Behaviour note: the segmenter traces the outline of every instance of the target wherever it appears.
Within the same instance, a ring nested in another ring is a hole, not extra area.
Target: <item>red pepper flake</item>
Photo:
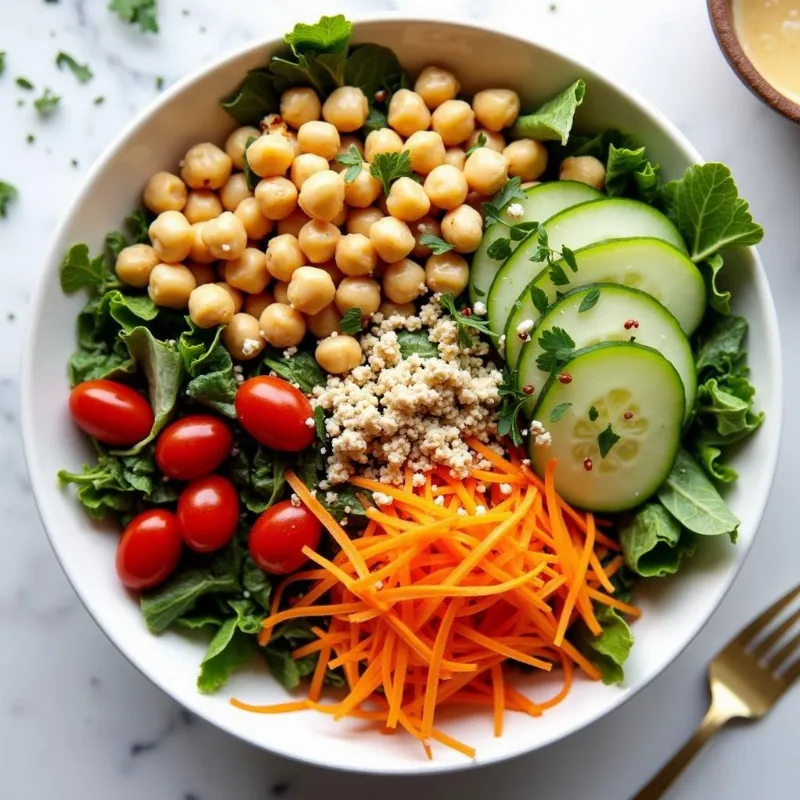
[[[522,386],[522,391],[524,394],[529,396],[533,394],[535,390],[534,386],[530,385],[531,384],[527,384]]]
[[[375,102],[382,103],[386,101],[388,94],[386,90],[381,89],[376,91],[374,97]]]
[[[567,384],[571,383],[573,379],[570,373],[561,373],[558,375],[558,379],[561,384]]]
[[[461,315],[465,317],[471,317],[472,313],[472,309],[470,307],[466,307],[461,311]]]
[[[592,459],[587,457],[584,461],[583,464],[585,470],[588,471],[592,471],[593,467],[593,464]]]
[[[632,411],[625,411],[623,415],[624,419],[628,420],[632,419],[634,415]]]
[[[639,328],[639,321],[634,319],[630,319],[624,322],[624,329],[629,330],[632,328]]]

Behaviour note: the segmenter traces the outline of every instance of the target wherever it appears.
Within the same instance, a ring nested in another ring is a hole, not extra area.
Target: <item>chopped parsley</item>
[[[412,169],[409,150],[393,153],[380,153],[375,155],[370,168],[370,174],[381,182],[385,193],[388,197],[393,182],[402,177],[411,177],[415,174]]]
[[[352,183],[357,179],[360,174],[365,161],[361,153],[355,145],[351,145],[347,152],[337,155],[335,160],[339,163],[348,167],[344,174],[344,182],[348,184]]]
[[[50,116],[56,109],[60,100],[60,96],[53,93],[49,88],[45,88],[41,97],[34,101],[34,105],[40,117],[45,118]]]
[[[159,29],[157,19],[157,0],[109,0],[108,9],[116,14],[121,20],[133,25],[138,25],[142,33],[150,32],[158,33]]]
[[[593,422],[597,420],[599,416],[599,412],[595,406],[591,406],[588,413],[589,419]]]
[[[165,84],[165,80],[163,76],[157,76],[155,80],[155,85],[157,90],[159,91],[163,90]]]
[[[536,363],[538,368],[546,372],[553,373],[573,357],[575,350],[575,342],[563,328],[555,327],[550,330],[545,330],[537,341],[544,352],[538,356]]]
[[[566,412],[573,404],[569,402],[565,402],[558,405],[551,411],[550,418],[550,422],[556,422],[560,420]]]
[[[0,180],[0,217],[6,217],[7,204],[18,196],[18,190],[12,185]]]
[[[33,83],[26,78],[22,77],[17,77],[15,80],[16,85],[26,91],[31,91],[35,88]]]
[[[88,65],[81,65],[71,56],[61,51],[56,55],[56,64],[61,70],[65,67],[70,69],[81,84],[85,84],[93,78],[93,73]]]
[[[541,288],[534,285],[531,288],[530,293],[533,304],[539,314],[544,314],[547,310],[549,306],[547,295]]]
[[[362,312],[360,308],[355,307],[347,310],[339,324],[340,331],[344,334],[353,335],[359,333],[362,328]]]
[[[585,295],[580,303],[578,311],[582,313],[587,311],[594,307],[598,301],[600,292],[598,287],[592,287]]]
[[[459,346],[466,348],[474,347],[473,331],[483,333],[491,338],[496,338],[495,334],[490,330],[488,321],[474,315],[465,313],[457,308],[454,295],[450,292],[440,295],[439,302],[442,308],[451,316],[457,327],[457,335]]]
[[[102,105],[105,101],[105,97],[101,95],[94,98],[93,103],[95,105]]]
[[[26,137],[26,142],[29,144],[33,144],[35,141],[35,136],[32,134],[28,134]]]
[[[436,235],[430,234],[425,234],[420,238],[419,243],[422,246],[429,248],[434,255],[440,255],[453,249],[453,245],[450,244]]]
[[[478,137],[475,143],[468,148],[466,152],[466,157],[469,157],[476,150],[480,148],[485,146],[487,142],[487,138],[485,134],[481,132]]]
[[[6,51],[0,51],[0,75],[4,74],[5,68]]]
[[[529,399],[529,395],[517,388],[518,381],[516,370],[511,369],[506,363],[503,368],[503,379],[498,389],[499,394],[502,400],[498,415],[498,433],[502,436],[509,436],[514,444],[519,446],[522,442],[522,436],[519,429],[518,419],[525,402]]]
[[[600,454],[601,458],[605,458],[613,447],[620,439],[621,437],[614,432],[610,422],[607,427],[597,436]]]

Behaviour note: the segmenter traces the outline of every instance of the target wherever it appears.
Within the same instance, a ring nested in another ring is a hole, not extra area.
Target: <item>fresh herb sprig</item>
[[[55,111],[60,101],[61,97],[52,92],[49,88],[45,88],[43,93],[39,98],[35,100],[33,104],[41,118],[47,118]]]
[[[526,221],[515,223],[509,223],[504,215],[508,207],[514,202],[527,199],[525,194],[520,188],[521,180],[518,176],[509,180],[505,185],[491,200],[482,204],[486,217],[486,225],[498,224],[508,229],[508,236],[498,237],[493,240],[487,250],[487,254],[492,260],[503,261],[510,257],[513,251],[512,242],[520,242],[539,227],[538,223],[534,221]]]
[[[0,217],[5,217],[7,213],[7,204],[18,196],[18,190],[14,186],[1,180],[0,181]]]
[[[365,161],[361,153],[355,145],[351,145],[349,150],[336,156],[336,161],[341,164],[348,167],[344,174],[344,182],[348,184],[353,183],[359,176],[362,170]]]
[[[537,224],[535,234],[538,238],[538,244],[536,249],[529,259],[534,262],[546,263],[548,267],[548,273],[551,283],[556,286],[565,286],[569,284],[569,278],[563,267],[561,261],[574,273],[579,269],[574,253],[570,248],[563,246],[560,251],[550,247],[548,234],[544,226]]]
[[[468,148],[465,155],[468,157],[478,149],[485,146],[487,142],[487,137],[482,131],[478,136],[478,137],[475,143]]]
[[[518,388],[517,371],[505,364],[503,368],[503,379],[498,389],[501,400],[501,404],[498,415],[498,433],[502,436],[508,436],[514,445],[521,445],[523,440],[518,421],[520,413],[526,401],[530,399],[530,395]]]
[[[419,238],[419,244],[430,249],[433,255],[441,255],[453,249],[453,246],[441,238],[433,234],[426,234]]]
[[[56,61],[56,65],[61,69],[67,67],[72,71],[79,83],[84,84],[90,81],[93,77],[93,73],[88,65],[81,65],[70,55],[62,51],[57,54]]]
[[[120,19],[133,25],[138,25],[142,33],[150,32],[155,33],[159,32],[157,17],[157,0],[110,0],[107,9],[117,14]]]
[[[458,310],[453,293],[445,293],[438,298],[441,306],[452,318],[456,322],[458,342],[462,348],[471,348],[475,343],[472,332],[482,333],[492,339],[497,339],[497,335],[489,328],[488,320],[476,316],[464,310]]]
[[[552,374],[572,358],[575,352],[575,342],[563,328],[555,327],[550,330],[544,331],[538,342],[544,352],[537,357],[536,364],[539,369]]]
[[[411,166],[410,154],[408,150],[400,152],[376,154],[370,167],[370,174],[381,182],[384,192],[388,197],[393,182],[403,177],[414,177],[414,172]]]

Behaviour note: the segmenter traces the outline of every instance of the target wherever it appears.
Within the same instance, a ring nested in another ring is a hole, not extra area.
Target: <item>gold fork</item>
[[[709,666],[709,680],[711,692],[710,706],[698,730],[648,784],[632,800],[655,800],[661,797],[704,745],[726,723],[733,718],[760,719],[773,707],[784,693],[800,676],[800,659],[790,663],[790,658],[800,645],[800,634],[793,637],[773,654],[769,653],[800,619],[800,609],[793,612],[762,640],[758,638],[767,628],[800,594],[800,585],[789,592],[742,630],[715,658]]]

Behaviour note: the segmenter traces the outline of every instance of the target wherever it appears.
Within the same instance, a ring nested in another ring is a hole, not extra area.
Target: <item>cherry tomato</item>
[[[272,574],[283,575],[297,571],[308,559],[301,551],[305,545],[315,551],[319,544],[322,530],[319,522],[305,506],[295,506],[288,500],[276,504],[262,514],[256,521],[249,534],[248,545],[251,556],[261,569]]]
[[[134,590],[142,590],[151,588],[163,582],[176,568],[181,557],[182,543],[175,514],[162,509],[154,509],[142,513],[132,520],[123,533],[118,545],[116,556],[116,569],[121,582],[127,587]]]
[[[275,450],[293,452],[300,451],[311,445],[316,435],[314,425],[308,425],[308,419],[313,420],[313,411],[307,398],[297,389],[281,377],[259,376],[243,382],[238,389],[235,400],[235,405],[238,418],[243,427],[259,442]]]
[[[187,481],[199,478],[214,472],[230,453],[233,443],[233,435],[230,427],[218,418],[208,415],[193,415],[182,418],[165,428],[158,438],[155,450],[155,460],[161,472],[171,478]]]
[[[205,553],[219,549],[230,541],[236,530],[239,514],[239,500],[237,491],[231,481],[219,475],[212,475],[194,481],[187,485],[180,495],[177,506],[177,512],[180,534],[187,545],[195,551]]]
[[[92,380],[77,385],[71,392],[69,400],[69,408],[73,420],[80,429],[101,442],[114,446],[132,446],[148,436],[154,421],[154,416],[151,408],[146,399],[127,385],[108,380]]]

